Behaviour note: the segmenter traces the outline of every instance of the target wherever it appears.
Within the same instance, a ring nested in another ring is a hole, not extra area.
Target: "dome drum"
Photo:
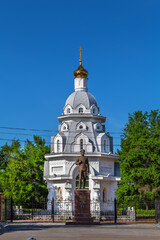
[[[72,109],[76,109],[78,105],[82,104],[86,109],[89,109],[93,106],[91,105],[95,105],[98,108],[96,100],[93,95],[87,92],[83,91],[75,91],[77,92],[73,92],[67,99],[65,104],[65,108],[68,104]]]
[[[79,115],[87,114],[94,115],[98,115],[98,111],[99,112],[97,107],[94,105],[89,109],[85,109],[87,108],[83,105],[81,104],[77,106],[76,109],[74,109],[69,105],[65,106],[64,110],[64,114],[66,115],[81,114]]]

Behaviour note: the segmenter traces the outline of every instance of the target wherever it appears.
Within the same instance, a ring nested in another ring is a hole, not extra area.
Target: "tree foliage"
[[[0,152],[0,163],[1,167],[0,176],[0,182],[1,190],[6,197],[12,197],[15,204],[19,205],[25,202],[30,202],[33,198],[38,201],[39,198],[46,198],[47,194],[47,189],[46,184],[43,179],[44,155],[49,152],[49,147],[45,145],[45,140],[40,138],[41,137],[34,136],[34,143],[28,140],[26,142],[24,147],[22,149],[18,140],[12,142],[11,147],[7,144],[1,147]]]
[[[134,112],[133,114],[129,114],[128,122],[125,127],[123,131],[123,135],[121,137],[121,150],[119,151],[120,159],[121,176],[122,178],[119,184],[117,195],[120,201],[131,201],[131,186],[129,182],[134,182],[134,186],[132,188],[133,199],[139,198],[143,198],[146,203],[146,209],[147,207],[147,200],[152,200],[159,196],[160,190],[160,114],[159,110],[154,110],[149,113],[140,111]]]

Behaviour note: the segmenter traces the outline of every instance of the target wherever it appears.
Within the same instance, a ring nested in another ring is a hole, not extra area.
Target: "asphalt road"
[[[90,239],[103,240],[122,240],[120,239],[127,240],[160,240],[160,228],[155,229],[155,224],[116,224],[118,225],[112,224],[103,224],[99,226],[65,226],[64,224],[48,223],[14,223],[9,225],[8,231],[0,235],[0,240],[25,240],[31,236],[39,240],[92,240]]]

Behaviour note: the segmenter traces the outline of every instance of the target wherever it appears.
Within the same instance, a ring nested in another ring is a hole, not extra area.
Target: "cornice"
[[[79,151],[78,153],[54,153],[46,154],[45,157],[46,160],[55,159],[55,160],[61,158],[65,159],[63,158],[66,158],[64,157],[69,158],[81,156],[80,155]],[[86,153],[85,156],[88,157],[102,158],[113,159],[117,160],[119,159],[119,155],[108,153]]]
[[[86,114],[82,113],[84,114],[72,114],[59,116],[57,117],[59,122],[61,122],[65,120],[72,120],[76,118],[78,118],[85,119],[83,118],[91,119],[100,120],[103,124],[106,120],[106,117],[99,115]]]

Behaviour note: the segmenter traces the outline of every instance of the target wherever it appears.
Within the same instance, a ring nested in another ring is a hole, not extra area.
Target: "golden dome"
[[[80,77],[84,78],[87,78],[88,74],[87,70],[84,69],[81,63],[78,68],[74,71],[74,76],[77,78],[82,78]]]
[[[81,55],[82,50],[81,46],[79,51],[80,55],[80,61],[79,59],[80,64],[78,68],[74,71],[74,76],[77,78],[82,78],[80,77],[84,78],[87,78],[88,74],[87,70],[83,68],[82,64]]]

